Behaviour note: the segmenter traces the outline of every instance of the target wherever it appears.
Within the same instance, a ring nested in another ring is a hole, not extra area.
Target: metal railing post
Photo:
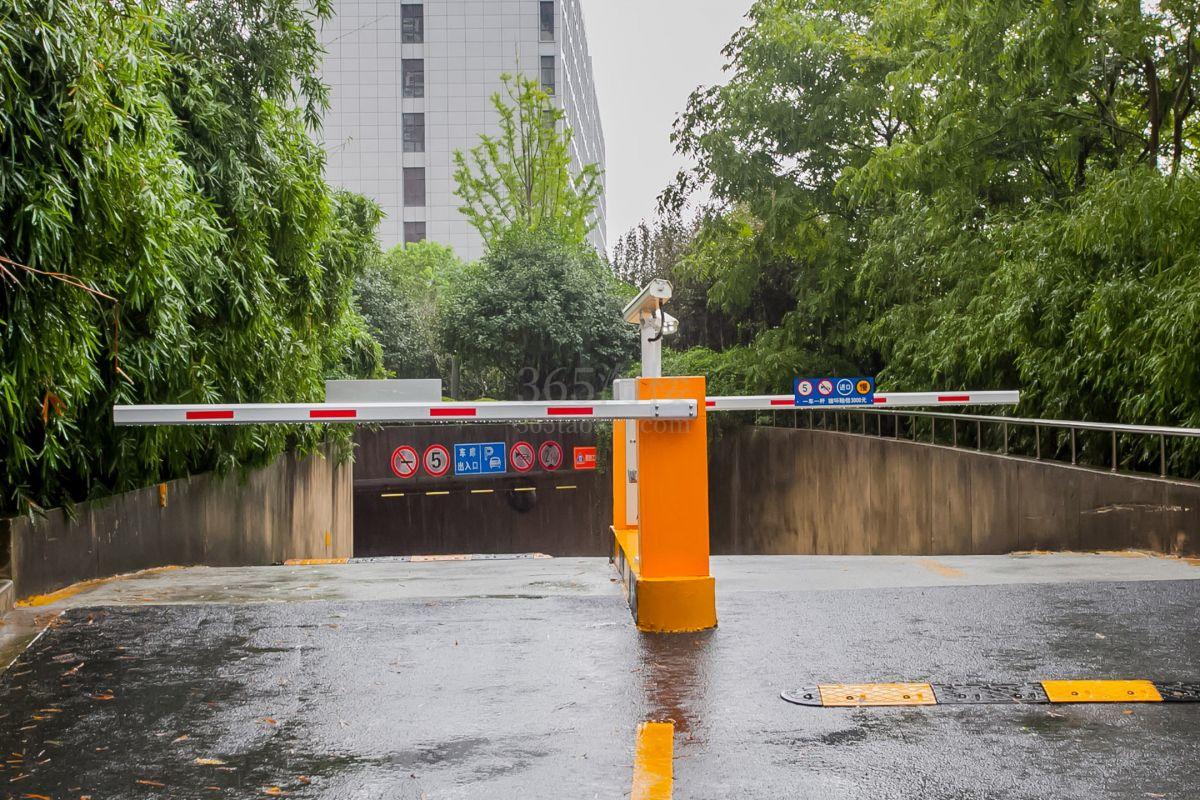
[[[1041,450],[1040,425],[1035,424],[1036,455],[1036,459],[1039,460],[1041,459]]]
[[[1009,451],[1009,426],[1007,422],[1003,422],[1003,454],[1007,455]]]
[[[980,420],[976,420],[977,436],[977,451],[982,451],[982,423]]]
[[[1071,464],[1076,466],[1077,462],[1076,428],[1070,428],[1071,450]]]
[[[936,417],[930,417],[931,425],[931,444],[936,444]]]
[[[1165,446],[1165,435],[1160,435],[1160,477],[1166,478],[1167,474],[1166,449]]]
[[[1116,472],[1118,471],[1118,443],[1116,431],[1112,431],[1112,467],[1111,471]]]
[[[953,447],[958,448],[957,425],[957,419],[952,420],[952,441]]]

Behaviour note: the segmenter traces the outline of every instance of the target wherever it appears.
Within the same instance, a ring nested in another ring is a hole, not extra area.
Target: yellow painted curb
[[[640,725],[637,732],[631,800],[670,800],[673,792],[673,750],[674,724],[670,722],[645,722]]]
[[[339,565],[348,564],[349,558],[320,558],[318,559],[289,559],[282,562],[286,566],[309,566],[332,565]]]
[[[92,588],[118,580],[134,576],[154,574],[160,572],[182,569],[182,567],[173,565],[146,569],[132,573],[128,573],[83,581],[47,594],[29,596],[19,600],[14,605],[19,608],[42,607],[70,598]]]
[[[637,623],[639,630],[646,632],[680,633],[710,629],[717,625],[715,602],[715,579],[711,576],[636,579],[636,603]]]

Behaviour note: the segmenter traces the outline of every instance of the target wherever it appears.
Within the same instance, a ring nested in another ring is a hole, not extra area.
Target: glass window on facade
[[[555,56],[541,56],[541,83],[543,88],[550,94],[555,94],[556,71]]]
[[[423,4],[402,4],[402,43],[423,43]]]
[[[555,40],[555,5],[553,0],[543,0],[540,3],[540,40],[544,42],[551,42]]]
[[[424,167],[405,167],[403,171],[403,189],[405,206],[414,207],[424,207],[426,203],[426,180]]]
[[[421,153],[425,152],[425,115],[421,113],[404,113],[402,117],[403,152]]]
[[[404,244],[411,244],[421,242],[426,239],[426,222],[404,222]]]
[[[423,59],[402,59],[402,73],[403,97],[410,98],[424,98],[424,64]]]

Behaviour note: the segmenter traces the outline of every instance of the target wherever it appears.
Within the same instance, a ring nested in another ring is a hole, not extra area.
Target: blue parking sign
[[[492,443],[466,443],[454,445],[454,463],[456,476],[499,474],[505,473],[507,468],[507,451],[505,442],[496,442]]]
[[[820,377],[816,378],[796,378],[794,384],[795,406],[870,406],[874,404],[875,382],[873,378],[863,377]]]

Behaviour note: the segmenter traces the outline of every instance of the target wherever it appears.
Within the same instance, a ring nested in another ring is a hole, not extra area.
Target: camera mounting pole
[[[662,338],[677,333],[679,324],[677,320],[662,310],[662,306],[672,297],[672,285],[664,279],[654,279],[624,308],[623,317],[627,323],[639,326],[639,335],[641,346],[642,377],[662,377]]]

